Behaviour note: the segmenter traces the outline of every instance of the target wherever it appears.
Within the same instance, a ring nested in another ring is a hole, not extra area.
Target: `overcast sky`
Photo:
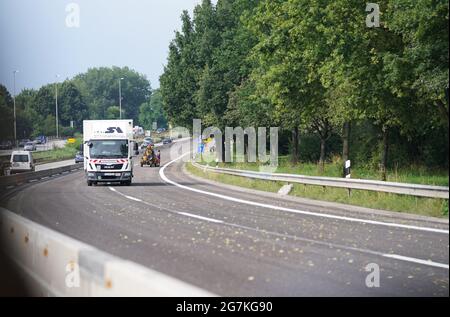
[[[19,70],[16,79],[16,93],[25,88],[38,88],[45,84],[55,81],[56,74],[60,74],[62,80],[86,71],[89,67],[108,66],[128,66],[147,76],[153,88],[159,87],[159,77],[162,73],[167,56],[169,43],[174,36],[174,31],[181,27],[180,17],[183,9],[187,9],[192,13],[193,8],[202,0],[23,0],[0,0],[0,83],[6,86],[12,94],[13,88],[13,70]],[[71,2],[79,6],[79,27],[77,27],[76,11],[71,6],[67,7]]]

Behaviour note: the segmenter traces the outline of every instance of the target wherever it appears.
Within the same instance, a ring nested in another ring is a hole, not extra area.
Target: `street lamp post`
[[[13,110],[14,128],[14,141],[16,147],[17,145],[17,132],[16,113],[16,75],[19,71],[18,70],[14,70],[13,73],[14,80],[13,89]]]
[[[121,120],[122,118],[122,103],[121,86],[121,81],[125,78],[119,78],[119,116]]]
[[[61,75],[56,75],[55,90],[55,104],[56,112],[55,110],[56,118],[56,138],[59,138],[59,128],[58,111],[58,79],[60,76]]]

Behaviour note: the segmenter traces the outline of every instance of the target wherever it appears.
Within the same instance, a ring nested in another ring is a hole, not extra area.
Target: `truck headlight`
[[[124,172],[124,177],[130,177],[131,175],[131,173],[130,172],[126,172],[125,174]]]
[[[93,173],[88,173],[88,177],[93,177],[96,175]]]

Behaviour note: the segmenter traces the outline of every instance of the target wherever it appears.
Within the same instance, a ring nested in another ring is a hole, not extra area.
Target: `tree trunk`
[[[350,128],[350,124],[349,122],[345,122],[343,126],[343,137],[342,135],[343,145],[342,158],[344,162],[348,160],[349,158],[349,146]]]
[[[345,162],[349,159],[349,148],[350,128],[350,122],[346,121],[343,125],[343,133],[342,138],[343,142],[342,157],[344,166],[345,166]],[[345,177],[345,168],[343,168],[343,177]]]
[[[296,127],[292,130],[292,155],[291,160],[293,164],[297,164],[299,161],[299,129],[300,128]]]
[[[323,173],[324,171],[325,158],[326,148],[326,139],[322,137],[320,143],[320,157],[319,162],[320,172]]]
[[[382,181],[386,181],[387,180],[386,169],[387,171],[388,153],[389,147],[388,140],[389,142],[388,133],[388,128],[383,126],[382,131],[383,135],[382,146],[382,152],[380,168]]]

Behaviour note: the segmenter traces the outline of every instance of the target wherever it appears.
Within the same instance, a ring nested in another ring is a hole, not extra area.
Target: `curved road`
[[[27,185],[9,193],[2,201],[1,205],[34,221],[113,254],[133,261],[220,295],[235,296],[449,296],[449,244],[448,223],[387,215],[370,215],[361,211],[308,205],[289,198],[276,198],[272,195],[236,189],[203,181],[185,174],[181,160],[170,160],[169,147],[162,150],[163,169],[136,166],[133,187],[102,185],[94,187],[87,187],[82,171]],[[380,287],[366,287],[366,266],[374,262],[380,269]]]

